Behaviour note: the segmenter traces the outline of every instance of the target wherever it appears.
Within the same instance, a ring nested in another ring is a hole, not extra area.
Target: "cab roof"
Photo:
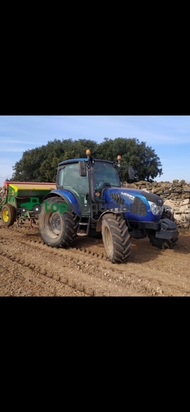
[[[58,166],[59,166],[72,163],[78,163],[79,161],[83,161],[87,162],[90,160],[86,157],[84,158],[75,158],[66,160],[59,163]],[[101,159],[93,159],[93,161],[97,161],[102,162],[111,163],[111,164],[115,162],[107,160]]]

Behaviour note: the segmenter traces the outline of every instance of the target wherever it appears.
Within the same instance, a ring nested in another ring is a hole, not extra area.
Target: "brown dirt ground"
[[[126,296],[190,296],[190,231],[179,230],[179,239],[174,249],[160,250],[151,245],[148,238],[142,239],[131,239],[131,255],[128,262],[124,264],[113,264],[106,259],[103,243],[101,239],[80,237],[70,249],[55,249],[44,244],[39,235],[37,224],[30,228],[27,222],[21,228],[17,228],[15,224],[9,228],[5,227],[0,219],[0,296]]]

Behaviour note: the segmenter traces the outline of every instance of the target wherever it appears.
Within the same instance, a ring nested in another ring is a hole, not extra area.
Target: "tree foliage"
[[[144,180],[151,181],[157,176],[162,174],[162,170],[160,160],[151,147],[147,146],[145,142],[141,142],[135,138],[123,138],[119,137],[113,140],[105,137],[103,142],[99,144],[91,140],[82,139],[75,141],[71,139],[59,140],[55,139],[40,147],[23,152],[23,155],[20,161],[16,162],[13,168],[14,171],[11,180],[22,181],[55,182],[56,178],[56,171],[58,163],[66,159],[85,157],[86,148],[91,150],[92,157],[97,158],[117,161],[117,156],[119,153],[122,157],[121,164],[122,176],[122,180],[128,180],[128,165],[133,167],[136,180]]]

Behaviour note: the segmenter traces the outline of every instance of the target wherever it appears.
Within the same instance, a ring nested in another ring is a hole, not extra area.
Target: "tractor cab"
[[[75,198],[79,206],[80,214],[92,214],[92,203],[102,203],[102,195],[105,188],[112,187],[121,187],[120,179],[116,162],[108,161],[97,159],[93,159],[89,156],[86,158],[77,158],[64,161],[58,165],[56,186],[58,190],[70,192]],[[73,198],[70,196],[69,200],[73,205]]]
[[[79,205],[80,213],[85,214],[89,212],[89,181],[88,170],[85,165],[84,160],[80,159],[73,159],[66,161],[62,162],[58,165],[56,185],[58,191],[64,191],[64,195],[68,194],[68,200],[73,206],[77,204]],[[83,172],[81,166],[83,165]]]

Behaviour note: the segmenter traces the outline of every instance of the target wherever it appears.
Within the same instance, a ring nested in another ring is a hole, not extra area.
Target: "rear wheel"
[[[103,216],[102,221],[102,237],[106,253],[109,260],[113,263],[123,263],[128,260],[131,253],[130,246],[130,237],[126,223],[122,215],[116,215],[109,213]]]
[[[6,204],[2,207],[1,212],[1,217],[3,221],[3,223],[7,226],[12,226],[14,223],[16,219],[16,211],[15,207],[10,204]]]
[[[58,197],[48,198],[48,212],[46,209],[44,204],[41,205],[41,211],[38,218],[39,226],[39,231],[42,238],[47,245],[54,247],[65,247],[71,245],[75,240],[77,236],[78,218],[73,212],[68,211],[64,211],[64,200]],[[52,211],[53,207],[55,211]]]

